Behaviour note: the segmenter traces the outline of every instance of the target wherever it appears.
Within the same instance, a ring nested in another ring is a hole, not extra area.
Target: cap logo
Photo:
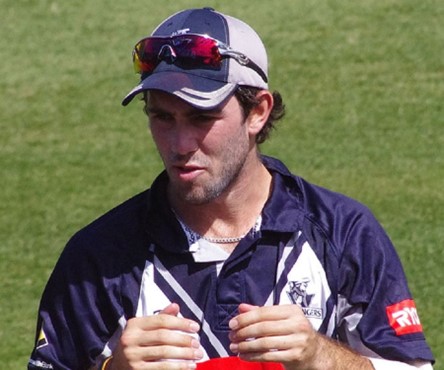
[[[189,28],[185,28],[185,29],[178,30],[173,32],[171,35],[172,36],[176,36],[186,34],[191,31],[190,30]]]

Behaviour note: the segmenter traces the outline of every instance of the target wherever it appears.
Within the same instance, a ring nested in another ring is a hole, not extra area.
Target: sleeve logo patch
[[[47,341],[45,332],[44,332],[43,328],[41,328],[37,341],[36,345],[36,349],[39,349],[48,345],[48,341]]]
[[[402,335],[415,333],[423,331],[422,328],[414,301],[409,299],[387,307],[386,310],[390,326],[395,330],[396,335]]]

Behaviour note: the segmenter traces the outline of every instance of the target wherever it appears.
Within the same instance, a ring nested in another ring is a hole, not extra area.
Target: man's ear
[[[259,99],[259,104],[252,109],[247,119],[249,134],[255,136],[259,133],[267,121],[273,106],[273,96],[270,91],[266,90],[261,90],[256,94],[258,101]]]

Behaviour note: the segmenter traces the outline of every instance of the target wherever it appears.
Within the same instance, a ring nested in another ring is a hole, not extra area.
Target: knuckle
[[[167,325],[168,323],[168,319],[169,319],[167,315],[163,314],[158,314],[160,315],[155,316],[156,322],[159,327],[163,327]]]
[[[163,327],[168,328],[174,326],[172,325],[177,325],[178,320],[180,319],[175,316],[173,316],[166,314],[160,314],[154,317],[157,319],[158,319],[157,325]]]
[[[122,334],[120,338],[120,344],[125,348],[131,346],[134,342],[135,336],[134,336],[132,331],[126,330],[122,333]]]

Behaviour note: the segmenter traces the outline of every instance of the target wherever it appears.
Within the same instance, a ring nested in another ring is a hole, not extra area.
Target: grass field
[[[209,5],[245,20],[258,30],[269,50],[271,86],[283,94],[287,107],[287,117],[261,151],[282,158],[293,171],[311,181],[356,198],[370,207],[392,237],[404,264],[426,334],[437,359],[436,369],[444,369],[444,286],[442,282],[444,227],[444,2],[440,0],[373,0],[363,1],[341,0],[223,1],[92,1],[0,0],[1,15],[0,30],[0,90],[0,166],[1,170],[0,217],[0,369],[12,370],[25,368],[34,340],[34,329],[39,297],[56,260],[67,239],[78,229],[118,203],[147,187],[162,167],[146,129],[146,121],[138,103],[122,108],[119,102],[138,80],[131,67],[131,47],[166,16],[185,7]]]

